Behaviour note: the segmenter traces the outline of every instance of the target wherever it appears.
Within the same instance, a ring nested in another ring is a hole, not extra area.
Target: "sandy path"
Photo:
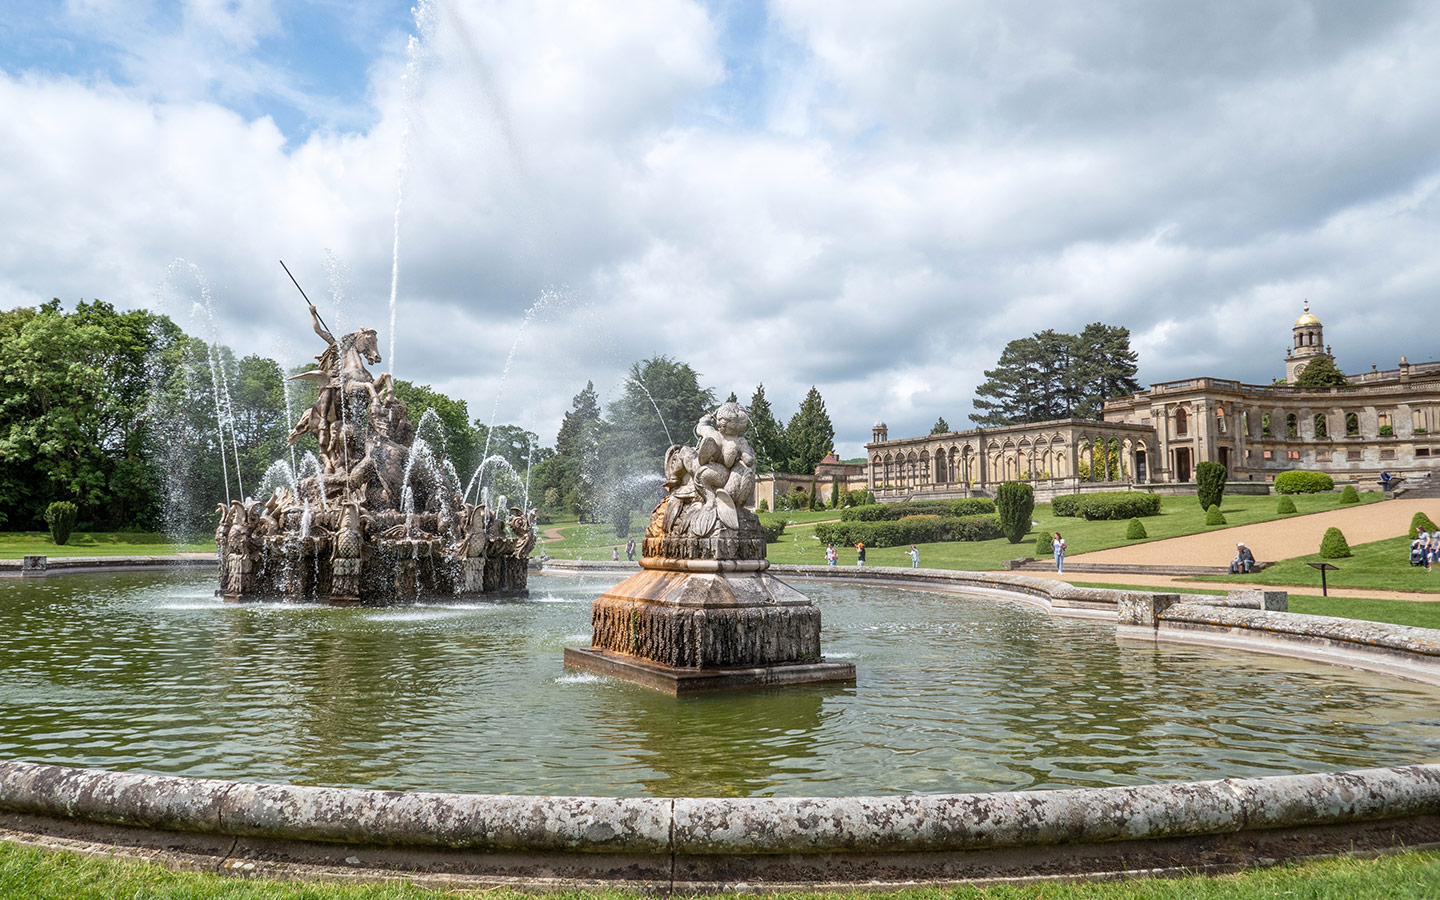
[[[1108,563],[1150,565],[1227,565],[1234,557],[1237,542],[1244,542],[1259,560],[1269,562],[1317,552],[1325,530],[1332,526],[1339,527],[1351,545],[1404,535],[1415,512],[1423,510],[1434,520],[1440,521],[1440,498],[1390,500],[1186,536],[1067,556],[1076,563]]]

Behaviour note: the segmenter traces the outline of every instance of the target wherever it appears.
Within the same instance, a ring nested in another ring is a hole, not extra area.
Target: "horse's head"
[[[353,346],[356,351],[362,354],[369,364],[378,364],[383,360],[378,350],[377,332],[373,329],[360,329],[353,334],[354,341]]]

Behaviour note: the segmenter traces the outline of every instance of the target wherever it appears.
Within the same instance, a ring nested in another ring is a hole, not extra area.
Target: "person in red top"
[[[865,546],[863,542],[859,542],[856,546],[857,550],[857,566],[861,567],[865,566],[865,559],[866,557]]]

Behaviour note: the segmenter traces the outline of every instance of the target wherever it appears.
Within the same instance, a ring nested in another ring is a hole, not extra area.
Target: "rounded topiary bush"
[[[1138,517],[1130,519],[1125,534],[1126,539],[1131,540],[1146,539],[1148,535],[1144,525]]]
[[[1052,556],[1053,552],[1052,537],[1050,533],[1043,531],[1037,533],[1034,552],[1034,559],[1043,559]]]
[[[1339,504],[1351,504],[1358,503],[1360,500],[1358,493],[1353,485],[1346,485],[1342,491],[1339,500]]]
[[[1348,543],[1339,528],[1331,526],[1325,533],[1320,544],[1319,555],[1322,559],[1346,558],[1352,556]]]
[[[1218,505],[1211,505],[1206,512],[1205,521],[1206,526],[1214,526],[1227,524],[1226,520],[1221,511]]]
[[[50,504],[45,510],[44,519],[49,527],[55,545],[64,545],[70,536],[76,519],[77,509],[75,505],[68,501],[57,501]]]
[[[1424,531],[1428,533],[1433,533],[1436,529],[1434,522],[1422,511],[1417,511],[1412,518],[1409,529],[1409,539],[1413,541],[1417,538],[1419,532]]]
[[[1283,494],[1323,492],[1333,490],[1334,486],[1333,478],[1326,473],[1302,470],[1283,472],[1275,477],[1274,484],[1276,491]]]
[[[1277,505],[1277,513],[1282,514],[1293,514],[1297,512],[1295,503],[1292,497],[1287,495],[1282,495]]]

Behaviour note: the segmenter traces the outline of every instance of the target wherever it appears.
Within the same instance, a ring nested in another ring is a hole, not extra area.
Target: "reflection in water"
[[[1434,761],[1440,753],[1439,691],[1317,664],[1179,647],[1116,643],[1112,626],[1056,619],[1021,604],[873,587],[803,584],[823,611],[826,650],[858,664],[855,687],[810,687],[675,699],[627,683],[564,672],[560,651],[588,633],[589,603],[607,582],[537,577],[533,601],[356,609],[219,603],[204,576],[128,573],[0,581],[0,756],[190,775],[302,783],[511,793],[752,796],[957,791],[1136,783]]]

